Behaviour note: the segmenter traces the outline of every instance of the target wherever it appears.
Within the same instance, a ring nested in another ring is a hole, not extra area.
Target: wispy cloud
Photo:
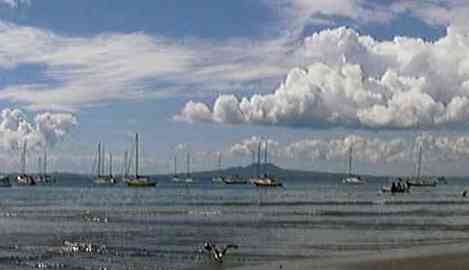
[[[19,5],[24,4],[28,5],[32,3],[31,2],[30,0],[0,0],[0,6],[3,5],[5,5],[11,8],[17,8]]]
[[[266,5],[277,10],[284,18],[284,24],[290,31],[297,32],[302,30],[305,26],[319,24],[321,25],[334,24],[337,18],[347,18],[359,24],[365,25],[369,23],[381,23],[385,24],[390,22],[402,15],[410,15],[419,18],[428,24],[458,27],[466,29],[468,20],[466,15],[469,10],[469,2],[462,0],[435,0],[421,1],[417,0],[399,1],[388,1],[391,3],[380,3],[380,1],[358,0],[278,0],[276,1],[265,1]]]
[[[263,80],[278,79],[289,68],[293,65],[292,61],[278,56],[286,54],[291,49],[284,38],[254,42],[247,40],[229,40],[222,42],[212,42],[194,39],[180,42],[162,37],[151,36],[144,33],[125,33],[102,34],[91,37],[69,37],[41,29],[0,22],[0,41],[3,45],[0,51],[0,68],[13,69],[23,64],[37,64],[42,66],[45,79],[37,83],[10,85],[0,90],[0,98],[22,104],[31,109],[76,110],[84,106],[90,106],[122,99],[139,99],[178,94],[178,88],[195,95],[202,90],[222,91],[243,88],[250,84],[256,84]]]

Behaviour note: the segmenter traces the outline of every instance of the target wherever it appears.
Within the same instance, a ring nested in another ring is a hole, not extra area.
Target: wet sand
[[[430,255],[414,257],[379,259],[366,262],[362,262],[354,264],[349,267],[345,267],[344,269],[357,270],[462,270],[469,269],[469,253],[458,253],[456,254],[434,255]]]

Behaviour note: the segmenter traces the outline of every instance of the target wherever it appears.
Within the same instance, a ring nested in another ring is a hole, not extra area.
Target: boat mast
[[[268,154],[268,139],[265,139],[264,144],[265,144],[264,155],[264,174],[267,174]]]
[[[190,176],[190,152],[187,152],[186,157],[186,171],[187,169],[186,173],[188,179]]]
[[[25,140],[23,144],[22,159],[22,166],[21,171],[22,169],[22,174],[25,175],[26,173],[26,155],[27,141]]]
[[[421,171],[422,155],[422,146],[420,145],[419,144],[418,160],[416,170],[417,179],[420,179],[421,175]]]
[[[353,147],[352,144],[349,148],[349,152],[348,167],[348,174],[350,178],[352,174],[352,157],[353,151]]]
[[[136,178],[138,178],[139,160],[138,161],[139,151],[139,142],[138,133],[136,133],[135,138],[136,149],[135,154],[136,154],[135,159],[135,172]]]
[[[47,146],[45,146],[44,153],[43,169],[44,176],[48,175],[47,174],[47,157],[48,159],[47,152]]]
[[[101,164],[102,166],[101,171],[101,175],[105,176],[105,147],[103,142],[101,149],[102,153],[101,154]]]
[[[218,152],[218,169],[220,173],[222,169],[222,156],[220,152]]]
[[[109,176],[112,177],[112,154],[110,151],[109,156]]]
[[[260,173],[261,159],[261,143],[262,143],[261,139],[258,143],[257,156],[257,168],[256,166],[257,172],[257,177],[260,177]]]
[[[42,159],[39,155],[38,160],[38,175],[42,175]]]
[[[97,155],[98,153],[97,169],[97,175],[98,177],[101,176],[101,144],[102,143],[98,142],[98,151]]]
[[[128,175],[128,153],[126,150],[124,153],[124,159],[123,163],[124,161],[123,171],[122,173],[124,177],[127,177]]]
[[[174,176],[177,176],[177,157],[175,153],[174,160]]]

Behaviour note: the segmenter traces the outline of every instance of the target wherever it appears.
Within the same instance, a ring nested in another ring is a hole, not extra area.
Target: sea
[[[436,187],[416,188],[407,193],[393,195],[379,192],[384,182],[371,182],[364,185],[346,185],[336,181],[312,180],[292,183],[285,181],[284,188],[257,188],[251,185],[232,185],[214,184],[207,180],[189,184],[160,181],[155,188],[129,188],[125,186],[97,187],[92,185],[58,186],[51,185],[24,187],[0,188],[0,269],[49,269],[104,270],[155,269],[159,270],[198,269],[347,269],[347,262],[403,254],[408,255],[455,250],[469,242],[469,199],[461,197],[461,191],[465,189],[465,181],[453,181]],[[220,248],[229,244],[238,245],[237,249],[228,250],[221,263],[214,261],[203,249],[204,242],[210,242]]]

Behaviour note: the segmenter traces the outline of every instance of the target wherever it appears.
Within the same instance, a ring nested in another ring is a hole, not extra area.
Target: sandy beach
[[[412,257],[396,258],[382,259],[378,259],[366,262],[362,262],[354,264],[349,267],[345,267],[344,269],[357,270],[420,270],[458,270],[469,269],[469,257],[467,253],[454,253],[456,254],[435,255],[431,255]]]

